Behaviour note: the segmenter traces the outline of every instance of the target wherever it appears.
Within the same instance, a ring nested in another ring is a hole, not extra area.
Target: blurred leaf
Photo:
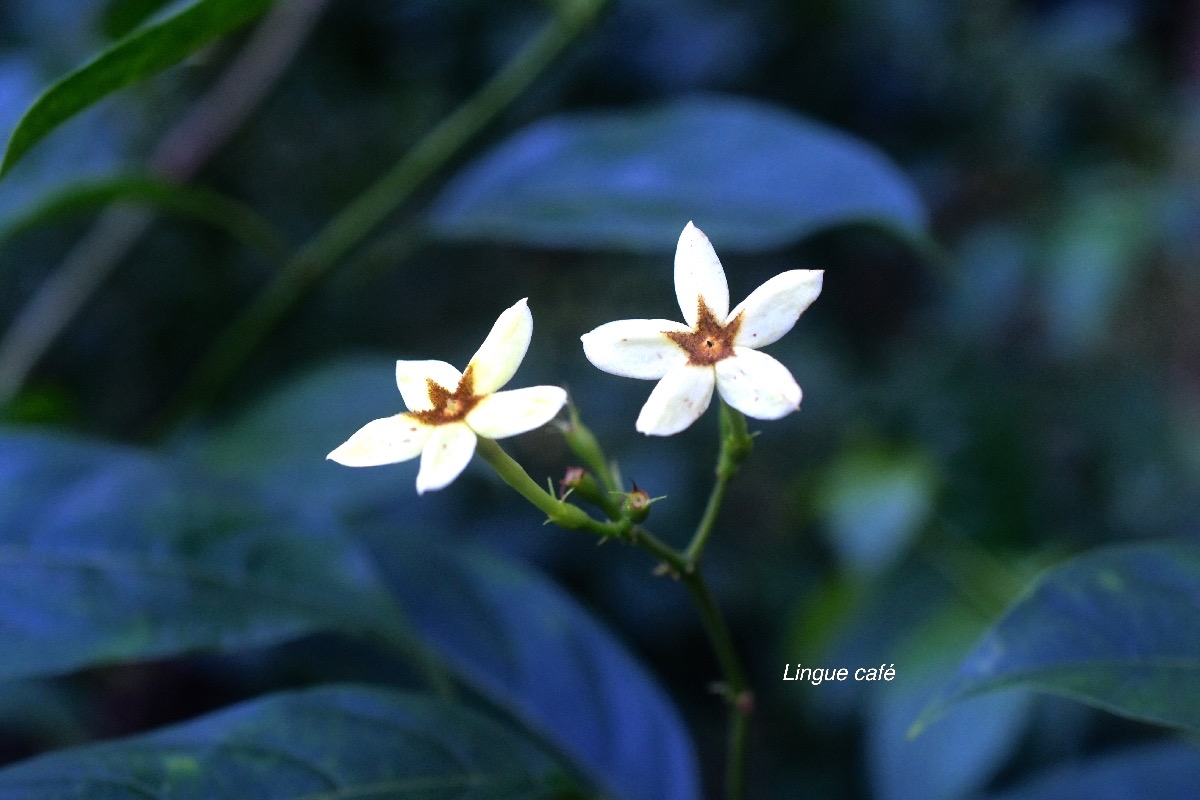
[[[1092,179],[1070,188],[1070,204],[1057,223],[1046,248],[1046,262],[1041,289],[1048,331],[1053,345],[1064,354],[1071,355],[1087,350],[1099,335],[1106,333],[1117,307],[1143,260],[1155,247],[1160,228],[1161,198],[1143,186],[1129,185],[1130,181],[1097,180],[1094,175]]]
[[[1200,605],[1200,544],[1175,542],[1104,549],[1079,556],[1047,572],[983,637],[917,723],[919,729],[960,699],[1005,687],[1020,686],[1061,694],[1128,717],[1200,732],[1200,616],[1194,612]]]
[[[101,180],[68,185],[0,225],[0,245],[20,232],[66,216],[94,211],[114,202],[132,202],[146,205],[163,212],[201,221],[225,231],[270,261],[281,263],[287,256],[287,246],[272,225],[247,206],[217,192],[201,188],[176,184],[147,175],[123,175]]]
[[[164,656],[199,649],[224,649],[263,645],[293,638],[320,628],[361,629],[387,619],[394,611],[366,561],[328,517],[267,502],[244,486],[172,467],[132,451],[41,436],[12,434],[0,437],[0,639],[3,643],[0,680],[61,673],[87,666]]]
[[[525,571],[475,555],[444,552],[428,541],[407,545],[390,530],[385,540],[374,548],[378,563],[408,620],[436,654],[480,692],[506,708],[574,758],[586,771],[621,797],[692,800],[699,795],[693,746],[670,701],[621,645],[551,584]],[[352,517],[381,504],[396,505],[397,493],[411,493],[411,477],[398,487],[397,472],[413,465],[353,471],[325,461],[323,456],[369,419],[396,412],[401,402],[394,383],[394,360],[366,359],[335,364],[289,383],[227,428],[182,444],[185,451],[226,475],[257,481],[280,498],[293,498]],[[415,508],[410,501],[399,512]]]
[[[1030,264],[1033,260],[1034,242],[1029,230],[1017,223],[988,220],[973,227],[963,233],[955,248],[958,267],[956,279],[945,284],[946,295],[939,304],[938,313],[945,317],[940,327],[953,333],[954,338],[977,346],[987,344],[999,347],[1006,333],[1020,320],[1019,315],[1028,299]]]
[[[827,661],[825,657],[841,633],[855,618],[866,600],[867,590],[862,582],[842,573],[832,573],[804,594],[794,609],[788,627],[786,652],[805,653],[809,659]]]
[[[0,800],[21,800],[51,797],[84,797],[111,800],[209,800],[254,798],[265,800],[367,797],[430,800],[438,798],[551,798],[568,796],[569,780],[564,770],[524,739],[483,716],[448,703],[387,690],[358,687],[327,687],[267,696],[189,722],[138,736],[53,753],[0,770]]]
[[[981,626],[979,617],[954,604],[942,610],[904,640],[904,644],[887,659],[894,662],[898,673],[892,682],[879,683],[867,716],[867,757],[874,797],[880,800],[947,800],[971,796],[990,781],[1014,752],[1029,721],[1030,697],[1028,692],[1007,691],[963,701],[914,739],[905,735],[914,718],[953,673],[956,654],[978,635]]]
[[[148,19],[160,9],[167,5],[170,0],[108,0],[103,11],[102,28],[105,36],[111,39],[118,39],[128,34]]]
[[[394,501],[400,488],[398,473],[413,465],[386,466],[367,470],[348,469],[325,459],[326,455],[366,422],[404,410],[395,382],[395,360],[382,358],[363,358],[336,362],[288,381],[226,425],[182,443],[185,452],[222,474],[250,480],[283,497],[302,497],[315,507],[350,514],[379,502]]]
[[[921,453],[914,451],[891,452],[874,445],[852,447],[841,455],[828,473],[821,491],[819,515],[822,521],[821,529],[844,569],[865,577],[877,576],[903,557],[927,521],[933,509],[936,477],[933,467]]]
[[[22,742],[37,745],[41,749],[85,742],[89,737],[87,726],[87,702],[79,691],[61,681],[45,679],[0,681],[0,738],[18,737]]]
[[[77,399],[58,386],[35,386],[24,389],[5,404],[0,406],[0,422],[20,425],[43,424],[61,424],[77,420],[79,412]]]
[[[110,94],[159,73],[182,60],[202,47],[258,16],[272,4],[273,0],[197,0],[176,13],[156,23],[137,30],[114,44],[91,61],[62,78],[39,97],[21,118],[9,140],[0,170],[0,177],[8,173],[15,164],[44,137],[66,120]]]
[[[1086,761],[1076,762],[1047,771],[1015,789],[987,796],[988,800],[1127,800],[1131,798],[1154,798],[1158,800],[1194,800],[1200,781],[1200,751],[1193,745],[1171,742],[1164,742],[1125,750]]]
[[[695,752],[681,718],[657,684],[614,638],[554,585],[524,569],[457,547],[453,553],[425,541],[410,545],[394,539],[374,548],[385,575],[408,619],[431,649],[481,693],[502,706],[569,756],[608,792],[625,800],[697,800],[700,796]]]
[[[672,251],[685,224],[691,219],[711,237],[719,252],[752,252],[779,248],[826,227],[851,223],[876,223],[914,240],[925,235],[926,218],[920,199],[903,174],[876,148],[836,130],[774,106],[746,99],[702,96],[650,111],[581,114],[541,121],[509,139],[452,180],[432,207],[431,220],[435,232],[447,238],[494,240],[537,246]]]

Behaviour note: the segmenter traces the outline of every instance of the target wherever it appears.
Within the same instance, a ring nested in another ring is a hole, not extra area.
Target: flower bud
[[[592,474],[582,467],[574,466],[568,468],[559,483],[560,487],[560,500],[565,499],[570,494],[574,494],[584,501],[603,508],[607,499]]]
[[[608,480],[606,470],[607,460],[599,443],[595,436],[582,422],[575,406],[571,403],[568,407],[568,417],[566,421],[559,422],[557,426],[563,435],[566,443],[573,453],[585,464],[598,473],[601,480]]]
[[[625,516],[635,523],[641,523],[649,516],[651,504],[655,501],[646,492],[635,485],[632,490],[625,495],[624,508]]]

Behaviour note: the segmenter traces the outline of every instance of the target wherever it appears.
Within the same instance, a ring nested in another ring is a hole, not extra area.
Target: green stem
[[[421,139],[404,157],[332,220],[292,258],[244,312],[224,332],[205,355],[175,402],[165,411],[164,420],[171,421],[212,398],[292,306],[343,257],[375,229],[430,176],[444,166],[521,94],[595,19],[607,0],[577,0],[562,5],[555,17],[484,86]]]
[[[476,453],[487,462],[504,481],[532,504],[547,515],[548,520],[561,527],[572,530],[584,530],[605,537],[628,538],[631,525],[596,520],[577,506],[557,498],[535,482],[518,462],[511,458],[498,443],[491,439],[479,438]]]
[[[616,482],[611,465],[593,432],[584,425],[573,402],[568,403],[568,420],[559,426],[568,445],[600,482],[603,491],[611,493],[620,491],[621,487]]]
[[[314,27],[330,0],[296,0],[276,5],[213,86],[162,139],[149,159],[149,171],[173,183],[186,183],[234,134],[279,80]],[[0,405],[13,398],[25,385],[31,372],[153,223],[154,213],[117,206],[107,208],[20,310],[0,340]]]
[[[696,565],[713,531],[716,518],[724,499],[727,487],[732,475],[723,475],[718,471],[701,520],[698,525],[692,539],[684,553],[684,557],[690,565]]]
[[[684,554],[690,569],[696,568],[713,531],[717,515],[723,502],[728,484],[752,449],[752,438],[748,432],[744,415],[729,406],[721,398],[719,415],[721,441],[715,473],[715,480],[704,513]]]
[[[742,793],[746,737],[749,717],[753,710],[753,697],[742,665],[734,647],[729,628],[701,572],[693,571],[682,574],[681,579],[693,600],[718,661],[724,680],[722,693],[729,705],[728,757],[726,771],[726,800],[740,800]]]
[[[639,525],[633,527],[628,538],[629,542],[650,554],[666,566],[671,576],[683,580],[692,570],[686,560],[680,552],[656,537],[651,532]]]
[[[728,730],[726,788],[727,800],[742,800],[744,793],[745,757],[750,715],[753,711],[753,694],[746,688],[740,694],[731,696],[731,705]]]
[[[748,721],[753,709],[753,699],[743,666],[736,652],[728,625],[702,573],[693,561],[639,525],[630,525],[627,520],[609,522],[597,520],[578,507],[558,499],[538,485],[521,466],[494,441],[480,438],[476,451],[506,483],[547,515],[549,521],[572,530],[583,530],[605,537],[619,538],[645,551],[665,565],[670,574],[684,584],[692,600],[717,659],[723,678],[723,693],[730,710],[726,787],[728,800],[741,800]]]

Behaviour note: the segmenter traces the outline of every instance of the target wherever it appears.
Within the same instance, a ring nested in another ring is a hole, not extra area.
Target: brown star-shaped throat
[[[668,332],[664,334],[688,354],[688,364],[699,366],[714,364],[733,355],[734,342],[741,325],[742,317],[740,313],[723,326],[705,303],[703,298],[698,298],[697,321],[690,332]]]
[[[427,425],[437,425],[460,421],[482,398],[475,395],[473,384],[472,366],[469,365],[453,392],[430,379],[426,380],[428,395],[432,408],[420,411],[408,412]]]

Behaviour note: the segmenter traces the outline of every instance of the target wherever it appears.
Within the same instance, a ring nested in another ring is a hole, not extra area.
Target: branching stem
[[[737,654],[728,625],[696,560],[666,544],[640,525],[632,524],[628,519],[598,520],[574,504],[559,499],[542,487],[494,441],[480,438],[476,451],[506,483],[547,516],[548,520],[564,528],[588,532],[601,537],[619,539],[643,550],[662,564],[662,572],[680,581],[688,591],[717,660],[722,676],[720,692],[729,706],[728,754],[726,784],[727,800],[741,800],[743,793],[744,756],[749,717],[754,704],[745,671]],[[697,535],[706,530],[699,547],[709,535],[724,492],[724,485],[732,475],[732,471],[718,469],[719,490],[715,488]],[[741,432],[745,433],[743,418]]]

